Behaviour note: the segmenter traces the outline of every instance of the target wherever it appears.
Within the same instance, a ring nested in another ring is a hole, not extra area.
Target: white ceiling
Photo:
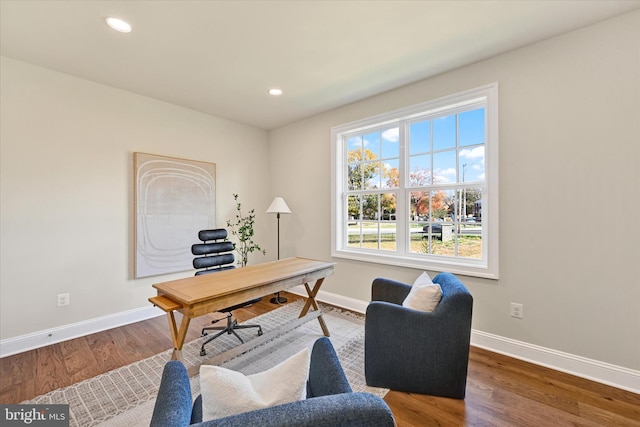
[[[0,51],[3,55],[210,114],[266,129],[270,129],[540,40],[639,8],[640,0],[502,1],[117,1],[18,1],[0,0]],[[107,15],[126,19],[134,27],[130,34],[116,33],[104,24]],[[276,98],[266,94],[274,85],[284,90],[284,95]]]

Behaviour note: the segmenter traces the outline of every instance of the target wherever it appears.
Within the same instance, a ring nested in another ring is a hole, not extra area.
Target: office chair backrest
[[[205,255],[193,258],[193,267],[196,269],[205,269],[196,272],[195,275],[207,274],[235,268],[233,264],[235,260],[233,252],[234,248],[234,244],[229,241],[223,241],[227,236],[227,229],[212,229],[210,230],[201,230],[198,235],[198,238],[205,243],[199,244],[193,244],[191,250],[193,255]]]

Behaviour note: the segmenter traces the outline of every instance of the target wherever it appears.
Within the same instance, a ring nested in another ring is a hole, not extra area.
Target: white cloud
[[[382,138],[388,141],[393,142],[398,142],[399,140],[399,128],[392,128],[387,130],[382,133]]]
[[[484,159],[484,146],[479,146],[470,150],[468,149],[464,149],[460,151],[460,156],[461,158],[473,160],[474,159]]]
[[[434,179],[436,183],[447,183],[455,181],[456,173],[455,168],[448,168],[446,169],[436,169],[434,175]]]

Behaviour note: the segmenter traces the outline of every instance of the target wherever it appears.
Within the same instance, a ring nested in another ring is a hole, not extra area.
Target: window
[[[332,255],[338,257],[491,278],[498,278],[498,186],[497,83],[484,87],[332,128],[334,176],[332,187]]]

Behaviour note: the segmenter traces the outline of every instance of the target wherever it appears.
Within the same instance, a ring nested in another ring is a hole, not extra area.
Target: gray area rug
[[[70,426],[86,427],[95,426],[148,426],[150,420],[164,365],[170,360],[172,349],[159,354],[61,389],[55,390],[25,403],[40,404],[70,404]],[[382,397],[387,393],[386,389],[367,387],[364,377],[364,316],[329,306],[321,305],[330,334],[330,338],[337,352],[348,379],[354,391],[367,391]],[[315,340],[323,336],[318,321],[314,319],[221,365],[246,374],[258,373],[272,367],[305,347],[311,348]],[[199,356],[202,339],[196,339],[184,345],[183,352],[184,362],[187,367],[198,367],[209,359],[238,345],[239,341],[233,336],[225,335],[207,345],[207,356]],[[302,308],[302,301],[297,301],[252,319],[246,323],[261,325],[265,333],[297,318]],[[200,393],[199,379],[197,375],[190,380],[194,397]],[[253,332],[240,331],[246,342],[256,336]]]

